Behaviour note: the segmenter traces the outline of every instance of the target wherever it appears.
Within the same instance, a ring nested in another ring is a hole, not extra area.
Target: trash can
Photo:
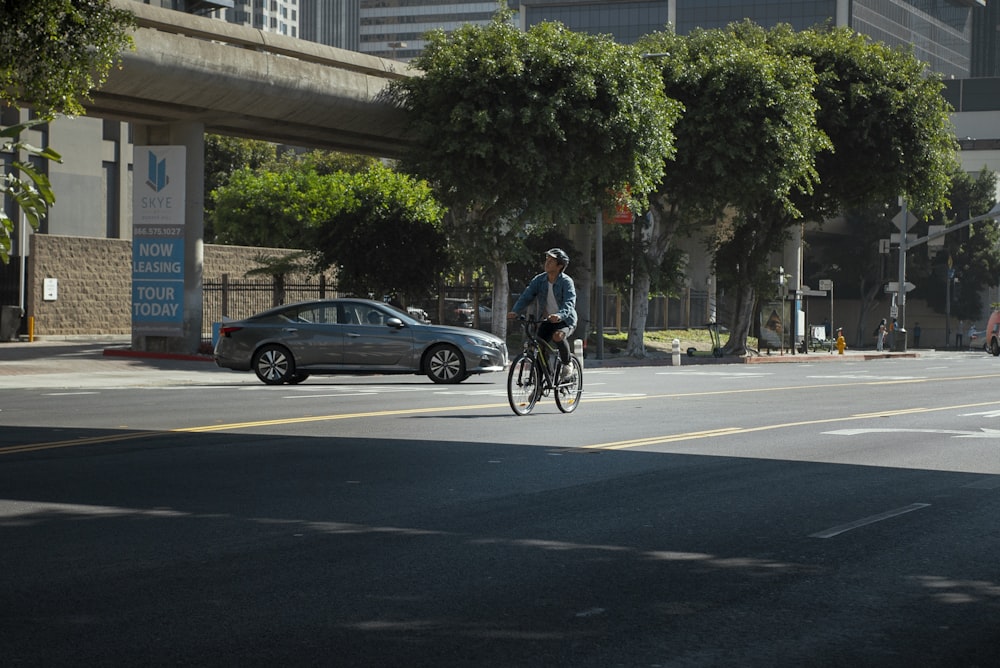
[[[895,335],[893,351],[898,352],[907,352],[907,332],[904,328],[896,329]]]
[[[20,306],[4,305],[0,307],[0,342],[8,342],[13,340],[17,335],[23,315],[23,311]]]

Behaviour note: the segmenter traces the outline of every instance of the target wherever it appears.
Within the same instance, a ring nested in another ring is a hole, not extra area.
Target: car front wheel
[[[295,367],[294,360],[288,350],[282,346],[274,344],[270,344],[261,348],[255,355],[253,362],[253,368],[258,378],[265,384],[274,385],[290,382],[295,377]]]
[[[468,376],[465,367],[464,358],[460,351],[451,346],[442,344],[431,349],[428,354],[425,367],[427,376],[435,383],[451,384],[463,382]]]

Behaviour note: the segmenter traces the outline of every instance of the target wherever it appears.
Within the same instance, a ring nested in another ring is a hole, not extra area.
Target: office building
[[[970,77],[974,17],[985,10],[984,0],[520,0],[521,22],[526,27],[545,20],[557,20],[577,31],[611,34],[622,43],[632,43],[645,34],[663,29],[667,23],[674,25],[678,34],[686,34],[696,27],[712,29],[747,18],[766,28],[784,22],[798,30],[825,24],[846,26],[892,46],[911,45],[918,58],[928,63],[932,70],[948,77]]]
[[[425,36],[428,31],[439,29],[449,33],[468,23],[485,25],[493,18],[499,7],[497,0],[482,0],[478,2],[464,2],[453,0],[360,0],[359,51],[376,56],[400,60],[408,60],[419,54],[426,44]]]
[[[215,9],[208,14],[235,24],[248,26],[269,32],[273,32],[291,37],[300,38],[299,21],[299,0],[233,0],[233,6],[229,8]]]

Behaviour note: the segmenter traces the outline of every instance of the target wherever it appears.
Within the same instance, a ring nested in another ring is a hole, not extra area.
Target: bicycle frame
[[[511,407],[517,415],[528,415],[541,397],[553,393],[560,411],[566,413],[574,411],[578,404],[582,388],[582,367],[576,358],[572,358],[568,364],[573,370],[568,380],[562,380],[562,364],[558,348],[536,334],[541,321],[521,316],[521,320],[524,333],[524,341],[522,353],[513,360],[508,379],[508,396]]]

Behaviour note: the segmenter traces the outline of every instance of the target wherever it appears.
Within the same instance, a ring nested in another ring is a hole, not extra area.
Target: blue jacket
[[[558,307],[557,316],[571,329],[575,329],[577,322],[577,313],[575,309],[576,295],[575,285],[572,278],[561,272],[553,284],[553,291]],[[519,297],[512,310],[520,315],[530,304],[533,299],[536,303],[536,315],[540,315],[545,312],[546,303],[548,295],[548,273],[542,272],[534,277]]]

